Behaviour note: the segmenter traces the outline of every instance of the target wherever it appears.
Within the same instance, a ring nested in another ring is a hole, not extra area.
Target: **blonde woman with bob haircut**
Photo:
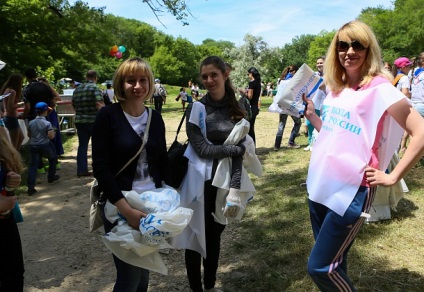
[[[148,63],[143,59],[136,57],[124,61],[117,69],[114,76],[114,89],[118,102],[103,108],[98,114],[94,125],[92,141],[93,170],[95,176],[102,191],[101,201],[110,203],[116,206],[120,214],[126,218],[128,225],[135,229],[139,229],[140,219],[148,215],[131,207],[121,192],[134,190],[139,193],[161,187],[166,176],[168,160],[166,148],[165,127],[163,119],[157,111],[151,111],[151,122],[146,145],[141,152],[123,171],[116,175],[130,159],[134,157],[140,149],[145,132],[149,113],[144,103],[152,97],[154,89],[154,79],[152,71]],[[114,291],[148,291],[149,271],[145,269],[128,264],[113,255],[117,273]],[[104,228],[107,234],[117,223],[111,222],[103,216]]]
[[[304,99],[307,103],[305,116],[319,132],[311,157],[307,181],[308,201],[312,228],[315,241],[308,262],[308,272],[321,291],[357,291],[347,274],[347,254],[368,214],[378,185],[391,186],[398,182],[414,165],[420,158],[424,150],[424,120],[411,106],[404,95],[391,84],[392,76],[384,69],[378,44],[375,35],[365,23],[358,21],[352,21],[342,26],[336,33],[328,49],[327,57],[324,67],[326,85],[329,92],[324,100],[320,118],[315,112],[313,101]],[[404,130],[411,134],[411,142],[403,157],[390,174],[384,173],[398,145]]]

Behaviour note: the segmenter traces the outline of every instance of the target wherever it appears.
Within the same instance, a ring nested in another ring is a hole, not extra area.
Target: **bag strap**
[[[397,84],[402,77],[406,75],[404,74],[398,74],[392,82],[392,85],[397,86]]]
[[[137,153],[127,162],[115,176],[116,177],[135,159],[141,152],[145,146],[148,140],[150,124],[151,124],[152,109],[151,108],[147,108],[148,112],[148,119],[143,137],[143,141],[141,146]]]
[[[178,127],[177,129],[176,136],[174,140],[175,141],[177,141],[178,135],[180,131],[181,127],[186,115],[187,107],[184,111],[184,112]]]

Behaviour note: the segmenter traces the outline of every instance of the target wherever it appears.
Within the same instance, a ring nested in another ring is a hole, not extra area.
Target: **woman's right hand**
[[[15,196],[6,196],[0,195],[0,213],[5,213],[5,212],[10,210],[13,209],[17,200],[17,197]]]
[[[305,93],[303,93],[302,97],[303,101],[305,104],[305,109],[304,114],[307,119],[310,120],[310,117],[315,114],[315,107],[313,101],[311,99],[307,98]]]
[[[139,229],[140,222],[141,218],[145,217],[148,215],[147,214],[143,212],[133,208],[129,205],[125,198],[121,199],[115,203],[115,205],[118,209],[120,213],[124,216],[128,223],[128,225],[137,230]]]

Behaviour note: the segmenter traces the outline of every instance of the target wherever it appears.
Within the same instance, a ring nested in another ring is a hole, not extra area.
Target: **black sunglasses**
[[[346,52],[348,51],[350,47],[352,47],[354,51],[361,51],[367,49],[367,48],[363,46],[360,42],[355,40],[350,43],[342,41],[338,41],[337,46],[337,51],[342,52]]]

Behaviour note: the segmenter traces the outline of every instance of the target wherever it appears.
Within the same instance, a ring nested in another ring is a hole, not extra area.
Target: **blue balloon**
[[[127,49],[123,46],[119,46],[118,50],[119,52],[124,53],[126,50]]]

